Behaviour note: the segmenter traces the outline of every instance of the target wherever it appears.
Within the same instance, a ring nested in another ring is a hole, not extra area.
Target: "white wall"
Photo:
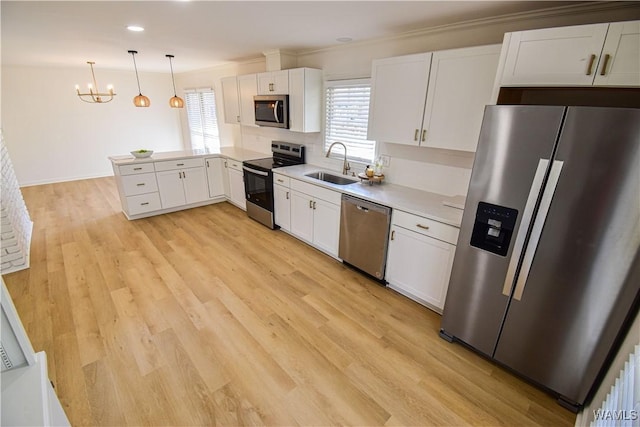
[[[134,72],[95,69],[97,82],[101,90],[105,90],[108,84],[113,84],[117,95],[109,104],[91,104],[82,102],[75,93],[75,83],[85,88],[91,77],[89,67],[65,68],[43,68],[2,66],[2,127],[6,144],[21,186],[111,175],[112,171],[108,156],[128,154],[132,150],[144,148],[160,151],[179,150],[183,148],[179,111],[169,108],[168,101],[173,94],[170,74],[150,73],[140,73],[141,91],[152,100],[149,108],[136,108],[131,101],[138,92]]]

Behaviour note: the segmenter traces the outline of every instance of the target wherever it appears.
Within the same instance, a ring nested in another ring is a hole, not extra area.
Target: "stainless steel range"
[[[249,217],[259,222],[272,229],[276,228],[274,221],[273,173],[272,170],[279,167],[296,165],[305,163],[305,148],[303,145],[279,141],[272,141],[271,147],[272,157],[243,161],[244,180],[247,212]]]

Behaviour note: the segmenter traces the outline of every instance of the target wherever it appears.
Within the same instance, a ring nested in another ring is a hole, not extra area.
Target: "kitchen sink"
[[[321,172],[315,172],[307,174],[305,176],[338,185],[344,185],[353,184],[359,181],[352,179],[345,176],[335,175],[330,173],[319,171]]]

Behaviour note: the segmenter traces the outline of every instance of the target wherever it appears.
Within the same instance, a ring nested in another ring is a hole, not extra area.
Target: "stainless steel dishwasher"
[[[339,250],[339,257],[345,262],[382,281],[384,280],[391,213],[391,208],[364,200],[348,195],[343,194],[342,199]]]

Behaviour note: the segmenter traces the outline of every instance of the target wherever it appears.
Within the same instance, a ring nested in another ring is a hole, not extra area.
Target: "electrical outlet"
[[[382,161],[384,167],[389,167],[390,165],[390,157],[386,155],[381,155],[380,158]]]

